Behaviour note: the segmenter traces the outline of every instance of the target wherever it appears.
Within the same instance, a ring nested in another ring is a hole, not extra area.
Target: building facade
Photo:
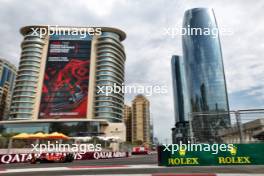
[[[0,121],[8,119],[9,111],[10,109],[11,99],[13,92],[16,75],[17,70],[15,66],[6,60],[4,59],[0,59]]]
[[[126,126],[126,141],[128,142],[132,142],[132,107],[127,105],[125,105],[124,108],[124,122]]]
[[[189,99],[187,88],[186,76],[184,62],[183,57],[175,55],[173,55],[171,60],[172,80],[173,89],[174,101],[174,106],[175,120],[176,124],[178,122],[184,122],[189,120],[190,106],[188,99]]]
[[[175,55],[171,57],[171,61],[172,81],[173,88],[174,104],[175,125],[172,129],[172,141],[175,145],[175,143],[183,142],[187,142],[189,138],[189,128],[188,121],[189,117],[188,116],[190,111],[189,108],[187,90],[187,86],[185,76],[185,71],[184,67],[183,58],[179,56]]]
[[[186,78],[188,85],[188,92],[193,131],[194,136],[198,142],[215,142],[218,129],[223,128],[229,125],[229,114],[228,116],[229,108],[224,70],[221,47],[220,42],[219,35],[212,32],[218,29],[213,9],[201,8],[195,8],[186,11],[184,16],[183,27],[191,32],[182,36],[184,62],[186,73]],[[227,115],[216,115],[220,112],[227,112]],[[208,113],[213,115],[202,115]],[[208,31],[210,32],[208,36]]]
[[[75,27],[53,26],[26,26],[21,29],[21,34],[25,37],[21,45],[22,50],[16,83],[12,100],[10,119],[15,121],[18,120],[30,120],[35,122],[48,120],[50,122],[65,119],[75,121],[83,120],[89,122],[106,120],[105,121],[113,127],[105,130],[111,133],[120,134],[119,128],[125,135],[125,126],[123,123],[123,116],[124,96],[122,92],[119,93],[113,92],[106,94],[105,89],[114,85],[121,85],[124,81],[124,65],[126,57],[122,43],[126,36],[124,32],[116,28],[102,27]]]
[[[151,142],[150,115],[150,104],[148,100],[142,95],[137,95],[133,101],[132,102],[132,133],[131,140],[132,138],[132,143],[138,143],[136,142],[142,143],[150,146]]]

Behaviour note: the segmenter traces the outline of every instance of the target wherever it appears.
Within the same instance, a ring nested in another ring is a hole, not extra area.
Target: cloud
[[[264,93],[263,89],[264,85],[264,59],[262,58],[264,50],[263,39],[264,24],[263,19],[264,1],[258,0],[253,2],[249,1],[228,0],[218,1],[206,0],[202,2],[198,2],[195,0],[162,0],[152,1],[124,0],[119,1],[115,0],[95,1],[77,0],[73,1],[61,0],[30,0],[24,1],[14,0],[6,1],[1,1],[0,10],[1,34],[0,47],[0,56],[5,58],[18,65],[20,54],[20,44],[22,40],[19,30],[22,26],[34,24],[39,24],[91,26],[111,26],[119,28],[123,30],[127,33],[127,38],[124,42],[125,49],[127,54],[126,69],[126,82],[153,82],[165,84],[170,88],[168,94],[164,95],[156,95],[149,97],[151,104],[151,113],[154,120],[155,134],[161,139],[170,138],[170,128],[174,125],[173,104],[173,100],[171,88],[171,81],[170,62],[171,56],[175,54],[181,55],[181,37],[177,36],[173,37],[164,35],[164,29],[170,27],[181,27],[183,15],[186,9],[197,7],[212,7],[215,11],[219,28],[227,28],[233,30],[233,35],[229,36],[221,36],[223,54],[228,90],[231,103],[231,109],[236,108],[245,108],[256,105],[264,105]],[[126,102],[131,102],[134,96],[126,95]],[[249,101],[246,97],[251,97]]]

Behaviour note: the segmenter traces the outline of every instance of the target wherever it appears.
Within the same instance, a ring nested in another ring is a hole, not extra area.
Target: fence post
[[[192,113],[190,113],[188,114],[189,118],[189,127],[190,133],[191,143],[194,143],[194,137],[192,125]]]

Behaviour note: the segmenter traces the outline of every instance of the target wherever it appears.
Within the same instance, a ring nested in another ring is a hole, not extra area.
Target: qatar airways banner
[[[75,153],[74,155],[74,159],[77,160],[92,160],[103,159],[120,158],[127,157],[129,156],[128,152],[87,152],[85,153]],[[28,154],[10,154],[0,155],[0,164],[20,163],[30,162],[34,154],[37,158],[39,155],[39,154],[26,153]],[[60,153],[47,153],[47,155],[55,155]]]
[[[58,38],[58,40],[51,39],[49,43],[46,65],[41,97],[39,119],[58,118],[85,118],[87,113],[87,106],[88,92],[90,65],[91,41],[90,39],[84,40],[65,40],[65,38],[62,40]]]

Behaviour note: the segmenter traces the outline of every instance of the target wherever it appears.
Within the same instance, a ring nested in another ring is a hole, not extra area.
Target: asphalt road
[[[132,174],[142,174],[165,173],[245,173],[249,173],[249,175],[253,175],[253,173],[257,173],[264,176],[264,166],[216,166],[202,166],[186,167],[188,166],[180,167],[161,167],[157,166],[157,155],[142,155],[140,156],[133,156],[129,158],[109,159],[96,160],[76,161],[69,163],[30,164],[25,163],[19,164],[10,164],[0,165],[0,170],[0,175],[19,176],[17,175],[29,176],[60,175],[88,175],[109,174],[107,175],[121,174],[125,175]],[[1,172],[6,170],[10,170],[15,171],[8,173],[1,173]]]

